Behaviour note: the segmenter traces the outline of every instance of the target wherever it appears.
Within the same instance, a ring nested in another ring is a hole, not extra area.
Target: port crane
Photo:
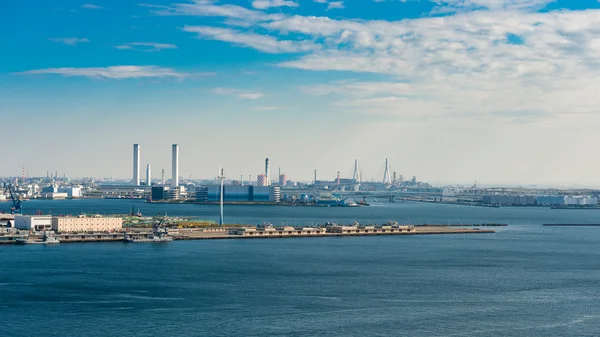
[[[22,202],[21,200],[16,198],[15,195],[16,193],[12,184],[6,184],[5,182],[4,187],[4,192],[5,194],[8,190],[12,203],[11,214],[22,214],[22,208],[21,206]]]

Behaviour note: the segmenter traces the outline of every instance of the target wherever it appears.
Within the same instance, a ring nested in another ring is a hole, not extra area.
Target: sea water
[[[502,222],[510,226],[496,228],[496,234],[303,238],[235,240],[181,241],[169,243],[99,243],[17,246],[0,244],[0,332],[5,336],[408,336],[600,336],[600,227],[543,227],[542,223],[600,223],[600,210],[553,210],[546,208],[490,208],[412,203],[382,204],[360,208],[330,208],[251,206],[226,206],[226,221],[232,223],[263,223],[302,225],[318,224],[326,221],[376,223],[393,220],[403,223],[469,223]],[[71,201],[29,201],[24,204],[26,210],[57,214],[102,213],[127,213],[133,206],[147,216],[157,212],[213,220],[218,219],[218,206],[160,205],[117,200],[75,200]]]

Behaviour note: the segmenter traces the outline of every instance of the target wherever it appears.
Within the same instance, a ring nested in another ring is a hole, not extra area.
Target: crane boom
[[[4,187],[4,192],[8,191],[10,195],[12,203],[11,214],[22,214],[22,209],[21,205],[22,201],[21,200],[16,198],[15,195],[14,188],[12,184],[5,184]]]

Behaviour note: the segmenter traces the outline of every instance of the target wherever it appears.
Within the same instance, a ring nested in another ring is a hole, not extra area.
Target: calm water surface
[[[308,224],[329,221],[375,223],[391,219],[411,223],[462,223],[501,222],[510,224],[495,234],[460,235],[230,240],[176,242],[165,244],[128,244],[120,243],[62,244],[55,247],[31,246],[0,246],[0,332],[5,336],[422,336],[600,336],[600,227],[564,228],[541,227],[543,223],[581,222],[600,223],[600,211],[511,208],[496,209],[412,203],[397,203],[355,209],[252,206],[231,206],[226,208],[226,222]],[[24,204],[26,211],[40,210],[56,214],[101,213],[125,213],[132,207],[132,202],[117,200],[80,200],[76,201],[29,201]],[[180,205],[158,205],[135,203],[135,208],[149,215],[157,212],[217,220],[218,208],[214,206]]]

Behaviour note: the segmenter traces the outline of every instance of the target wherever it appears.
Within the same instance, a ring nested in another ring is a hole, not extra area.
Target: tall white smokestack
[[[140,184],[140,148],[139,144],[134,144],[133,147],[133,184],[137,186],[141,185]]]
[[[146,184],[147,186],[151,186],[151,166],[149,163],[146,168]]]
[[[271,185],[270,178],[270,167],[269,158],[266,158],[265,163],[265,168],[266,182],[266,186],[270,186]]]
[[[172,147],[172,175],[171,186],[174,187],[178,187],[179,185],[179,170],[178,155],[179,151],[178,144],[173,144]]]

